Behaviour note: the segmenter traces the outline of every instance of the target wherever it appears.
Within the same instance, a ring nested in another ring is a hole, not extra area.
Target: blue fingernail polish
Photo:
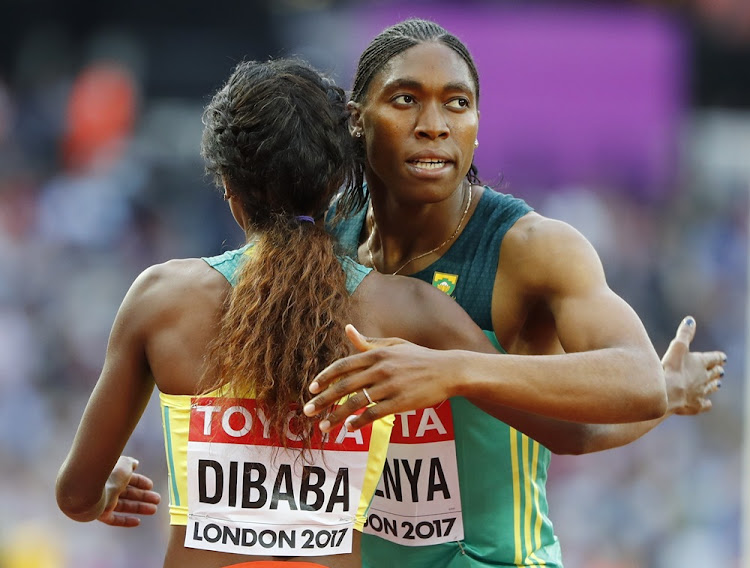
[[[685,318],[685,322],[688,326],[692,326],[695,325],[695,320],[691,317],[689,316]]]
[[[720,372],[719,376],[722,377],[725,375],[725,371],[722,369]]]

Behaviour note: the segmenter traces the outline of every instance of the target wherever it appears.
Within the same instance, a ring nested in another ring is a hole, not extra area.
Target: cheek
[[[473,155],[475,148],[474,143],[478,136],[478,117],[475,116],[473,119],[468,119],[461,127],[458,131],[454,133],[460,145],[470,156]]]
[[[404,134],[399,126],[391,121],[377,120],[373,120],[365,127],[367,155],[369,163],[382,163],[392,161],[398,153]]]

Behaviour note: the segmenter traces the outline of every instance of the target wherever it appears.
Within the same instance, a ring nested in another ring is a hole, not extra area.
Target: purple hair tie
[[[315,219],[310,216],[303,215],[299,216],[296,216],[295,219],[301,222],[306,222],[315,223]]]

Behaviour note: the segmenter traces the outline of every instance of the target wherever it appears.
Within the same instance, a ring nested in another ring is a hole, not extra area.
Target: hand
[[[712,406],[712,402],[708,397],[720,387],[727,355],[719,351],[694,353],[689,351],[690,344],[694,337],[696,328],[695,321],[691,316],[687,316],[681,323],[662,360],[668,395],[668,412],[683,415],[693,415],[708,411]]]
[[[398,338],[365,338],[352,325],[347,325],[346,332],[350,341],[361,352],[336,361],[319,373],[309,387],[313,394],[320,393],[304,406],[304,413],[313,417],[348,395],[351,395],[318,425],[326,433],[344,421],[349,430],[360,428],[382,417],[400,412],[433,406],[451,397],[450,387],[455,375],[450,372],[450,358],[445,351],[432,350]],[[374,404],[370,404],[366,395],[362,392],[365,388]],[[352,416],[362,408],[366,409],[358,416]]]
[[[97,519],[101,522],[112,526],[133,527],[140,525],[140,519],[137,515],[154,515],[161,498],[157,492],[153,491],[153,482],[150,478],[134,472],[138,465],[138,461],[130,457],[121,455],[108,479],[105,490],[107,500],[104,511]]]

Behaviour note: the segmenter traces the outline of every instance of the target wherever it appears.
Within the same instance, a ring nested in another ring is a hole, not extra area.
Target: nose
[[[436,102],[434,103],[430,102],[422,106],[421,111],[418,116],[415,128],[415,135],[419,138],[426,138],[432,140],[442,138],[446,138],[450,135],[450,130],[444,114],[442,104]]]

